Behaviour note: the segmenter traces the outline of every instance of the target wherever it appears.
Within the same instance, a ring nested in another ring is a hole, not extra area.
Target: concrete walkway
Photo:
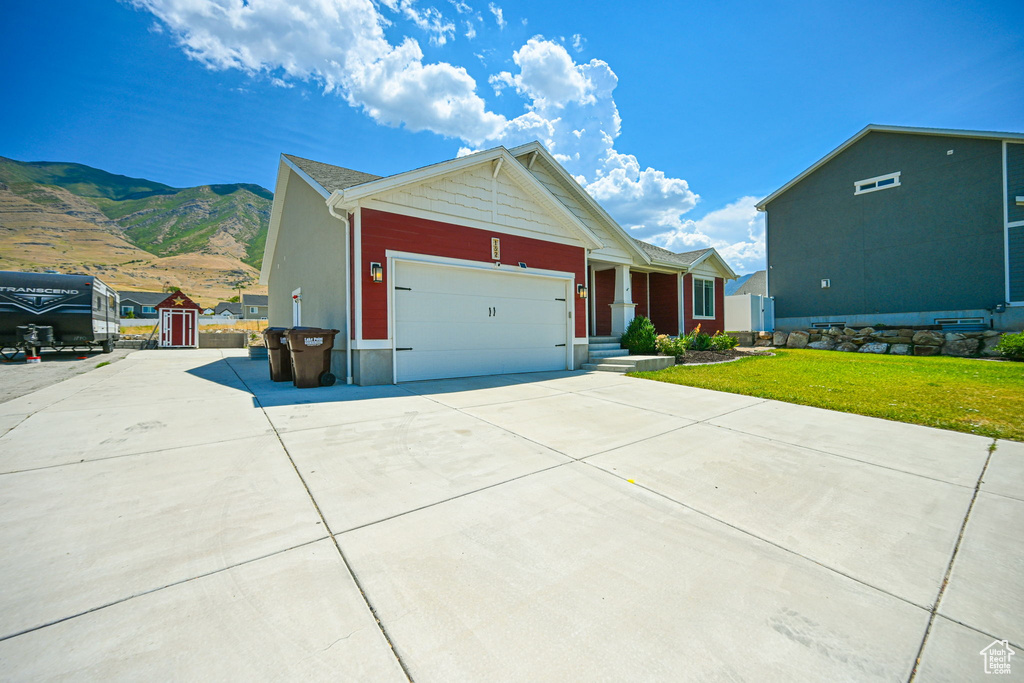
[[[391,681],[740,680],[909,680],[919,657],[918,681],[987,680],[980,651],[998,637],[1020,654],[1009,680],[1024,678],[1024,445],[985,438],[603,373],[543,373],[364,388],[343,386],[303,391],[268,381],[265,364],[218,350],[136,352],[121,361],[0,405],[0,679],[355,680]]]

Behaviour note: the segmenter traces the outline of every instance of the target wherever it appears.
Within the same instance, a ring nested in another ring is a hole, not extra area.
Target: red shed
[[[175,347],[198,348],[198,315],[201,310],[199,306],[183,293],[179,291],[173,293],[157,306],[160,324],[160,346],[170,348]]]

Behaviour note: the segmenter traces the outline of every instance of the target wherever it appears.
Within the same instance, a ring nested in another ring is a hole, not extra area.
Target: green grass
[[[998,438],[1024,441],[1024,364],[944,357],[909,357],[807,350],[779,350],[774,357],[748,357],[730,363],[689,367],[682,365],[655,372],[630,373],[637,377],[777,400]]]
[[[110,363],[109,361],[99,362],[95,367],[100,368],[111,364]]]

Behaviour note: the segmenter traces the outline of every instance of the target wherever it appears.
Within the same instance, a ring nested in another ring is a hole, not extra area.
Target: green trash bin
[[[271,380],[277,382],[292,381],[292,371],[290,355],[285,334],[289,329],[281,327],[267,327],[262,333],[267,351],[270,376]]]
[[[291,356],[293,385],[299,388],[310,388],[333,385],[337,379],[330,371],[331,353],[338,330],[307,327],[289,329],[285,335]]]

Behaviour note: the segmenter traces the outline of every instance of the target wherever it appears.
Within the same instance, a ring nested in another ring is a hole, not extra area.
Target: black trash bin
[[[292,381],[292,371],[290,355],[285,334],[289,329],[281,327],[267,327],[262,333],[267,350],[271,381],[277,382]]]
[[[330,372],[331,351],[333,348],[335,336],[339,330],[306,327],[287,330],[286,337],[291,356],[293,384],[299,388],[310,388],[333,385],[337,379]]]

